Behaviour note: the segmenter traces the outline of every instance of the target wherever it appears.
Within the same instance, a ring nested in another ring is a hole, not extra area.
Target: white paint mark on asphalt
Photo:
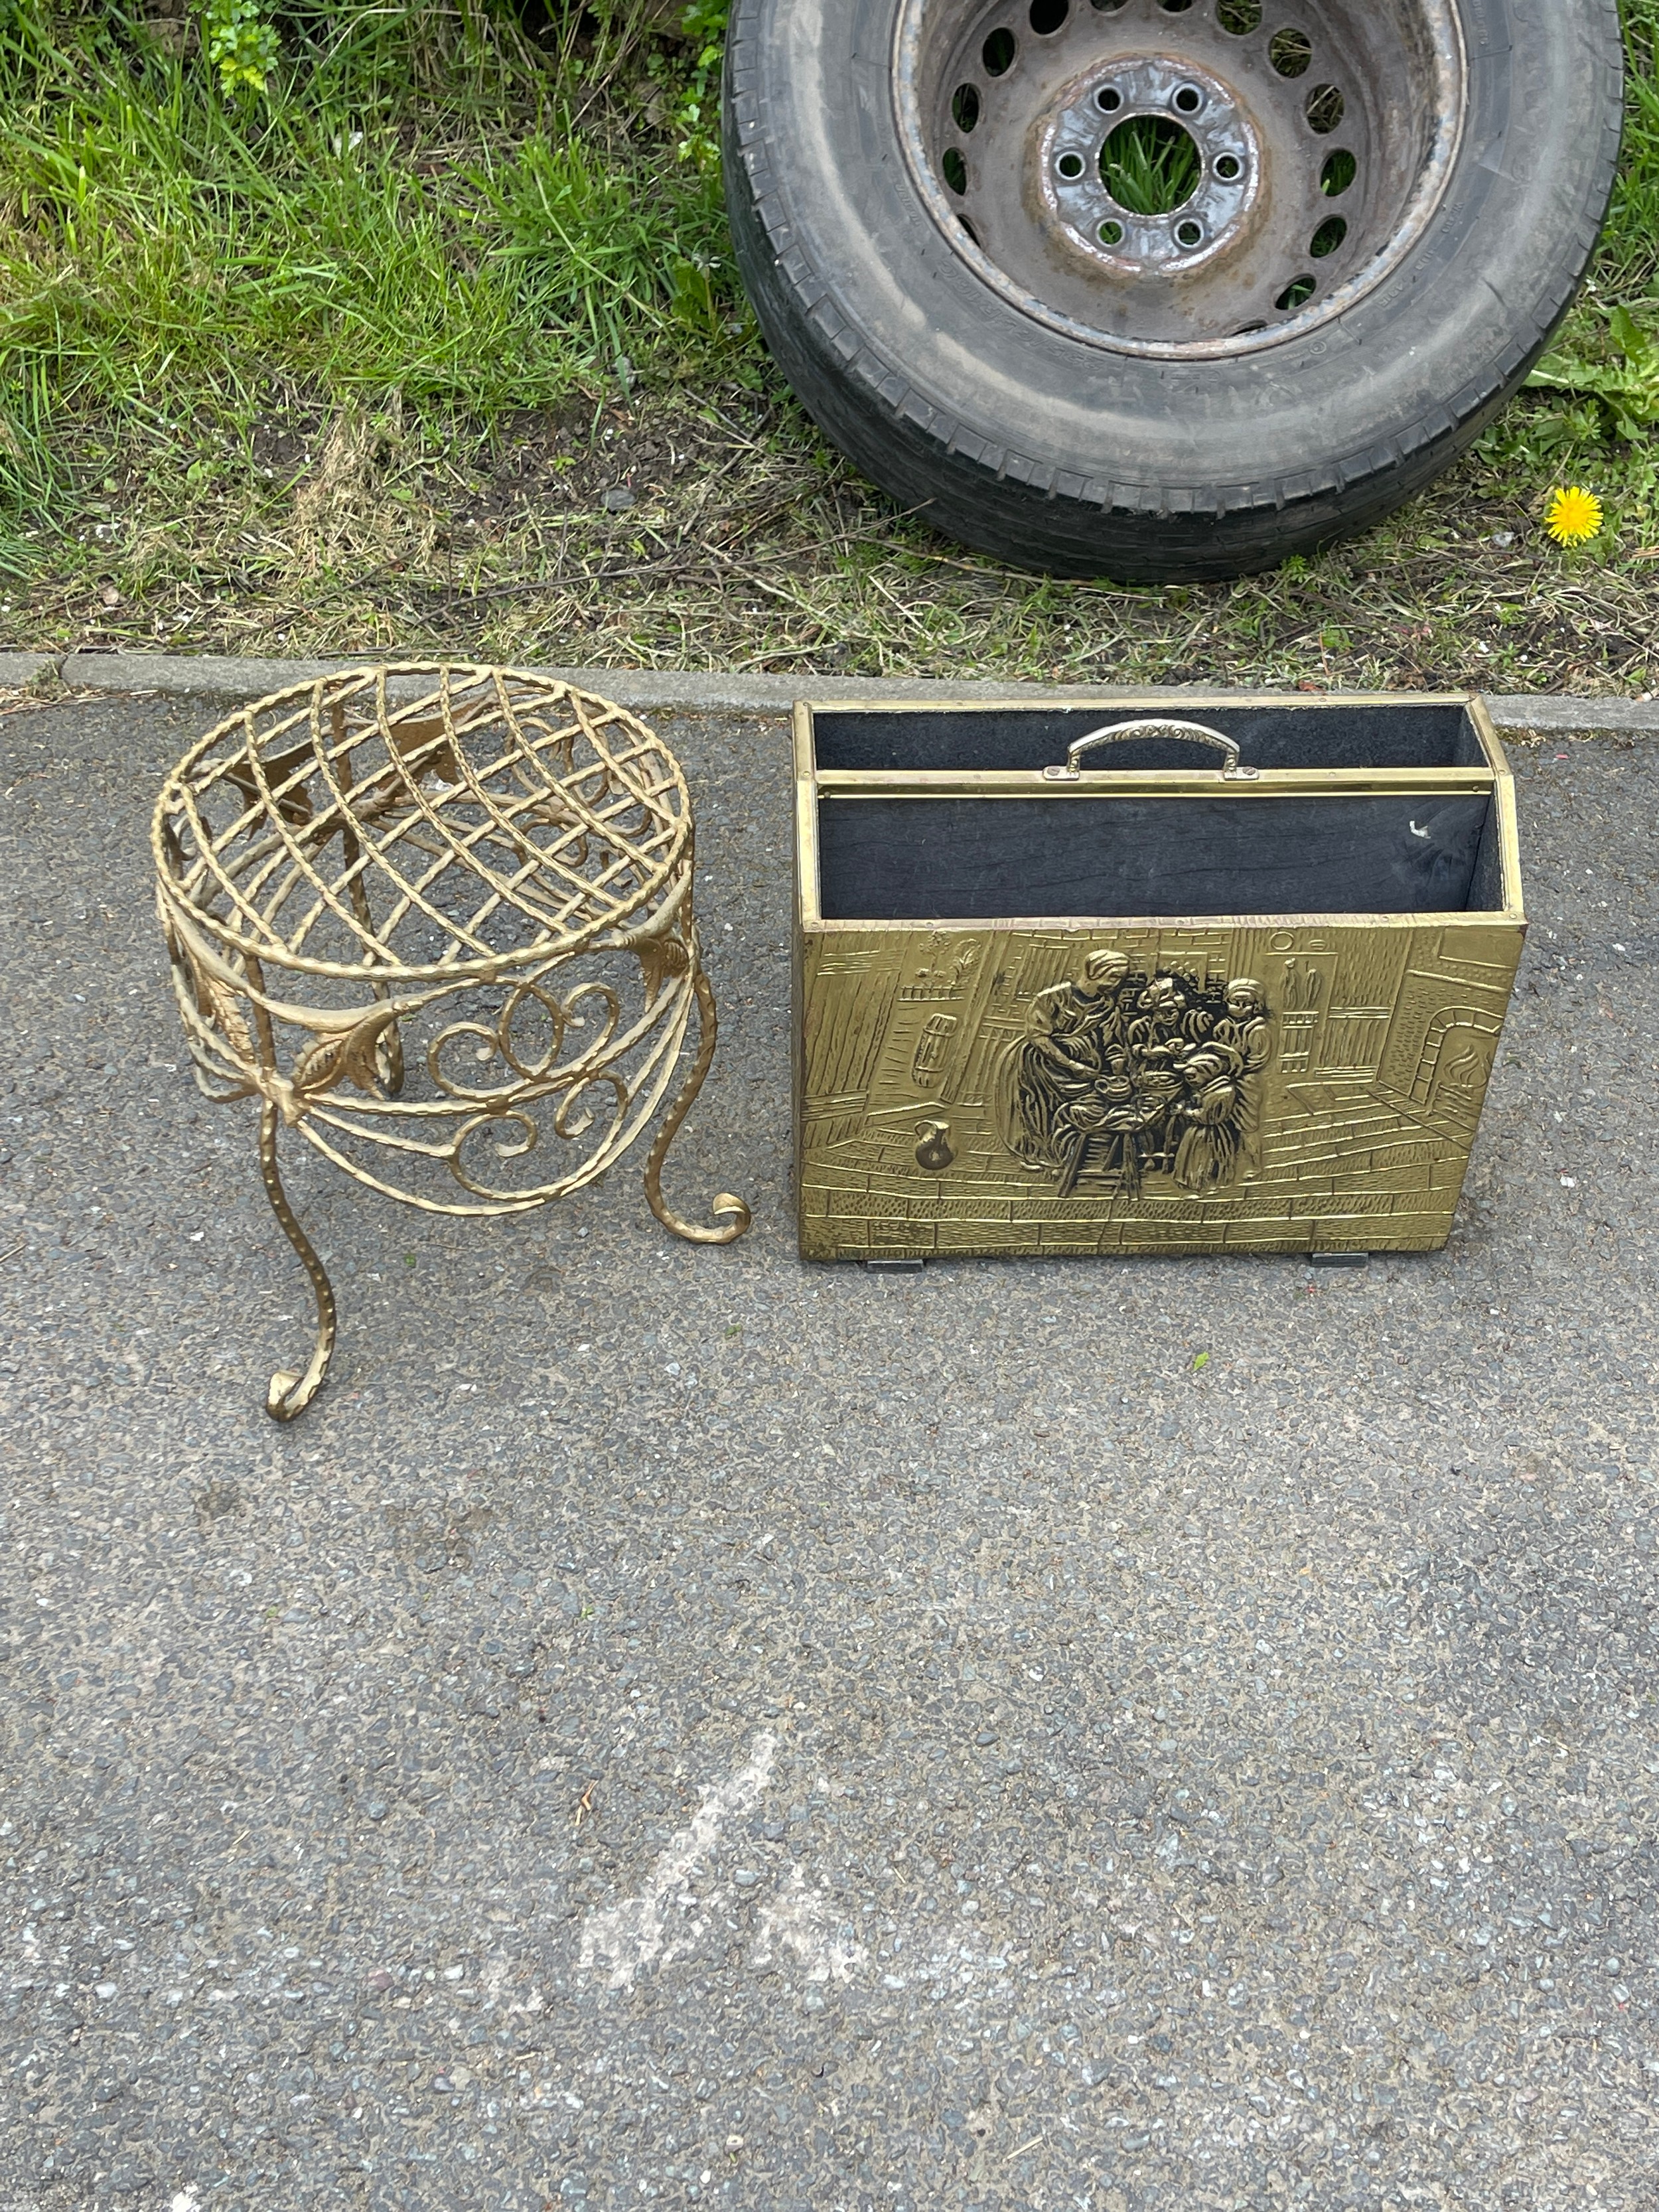
[[[200,2212],[200,2200],[195,2190],[188,2187],[175,2193],[170,2201],[169,2212]]]
[[[778,1740],[770,1731],[761,1731],[754,1737],[750,1760],[719,1787],[709,1790],[689,1827],[678,1832],[655,1864],[641,1894],[587,1917],[582,1933],[578,1965],[583,1972],[602,1972],[611,1989],[630,1989],[640,1970],[653,1963],[666,1964],[691,1949],[708,1925],[702,1918],[692,1918],[692,1882],[716,1848],[726,1820],[752,1809],[769,1780]]]
[[[754,1963],[758,1966],[769,1965],[779,1944],[793,1951],[806,1967],[806,1978],[811,1983],[844,1982],[868,1960],[866,1948],[842,1936],[836,1936],[827,1925],[827,1900],[820,1891],[808,1887],[803,1870],[796,1866],[775,1902],[762,1908]]]

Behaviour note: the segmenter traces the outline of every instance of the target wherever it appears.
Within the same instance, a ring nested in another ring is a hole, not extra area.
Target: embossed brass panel
[[[976,793],[992,815],[1002,794],[1028,798],[1042,770],[965,772],[958,766],[817,772],[814,708],[798,714],[797,1164],[800,1250],[812,1259],[1438,1249],[1449,1232],[1524,938],[1511,779],[1478,702],[1454,700],[1476,758],[1445,767],[1264,769],[1236,803],[1271,808],[1274,797],[1396,789],[1434,798],[1449,787],[1491,803],[1470,908],[1423,913],[1009,917],[1000,921],[823,920],[817,830],[820,805]],[[1097,797],[1157,791],[1160,778],[1143,765],[1115,782],[1109,769],[1086,778]],[[1164,787],[1212,797],[1217,778],[1170,770]],[[1070,805],[1076,784],[1049,780],[1054,805]],[[1201,702],[1207,723],[1246,702]],[[1132,718],[1134,702],[1109,701],[1100,717]],[[1431,817],[1407,812],[1417,836]]]

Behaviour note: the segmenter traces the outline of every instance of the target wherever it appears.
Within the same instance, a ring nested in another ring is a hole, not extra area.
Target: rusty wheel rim
[[[1419,242],[1443,197],[1465,127],[1468,77],[1454,0],[903,0],[896,37],[893,87],[905,155],[918,190],[953,251],[987,283],[1029,317],[1103,349],[1163,358],[1222,359],[1283,343],[1327,324],[1376,287]]]

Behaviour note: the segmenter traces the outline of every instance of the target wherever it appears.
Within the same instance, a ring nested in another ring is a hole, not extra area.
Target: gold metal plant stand
[[[716,1047],[715,1009],[693,921],[694,830],[690,797],[678,763],[649,729],[622,708],[558,683],[495,667],[410,664],[349,672],[277,693],[230,716],[198,742],[167,781],[152,826],[160,913],[198,1083],[216,1101],[258,1097],[260,1164],[272,1209],[309,1275],[318,1310],[315,1345],[304,1372],[273,1375],[266,1409],[284,1422],[304,1410],[325,1377],[337,1314],[327,1273],[291,1209],[278,1172],[277,1131],[285,1125],[368,1187],[434,1213],[488,1217],[523,1212],[595,1181],[640,1137],[669,1095],[696,1013],[698,1048],[646,1154],[644,1190],[657,1218],[689,1241],[726,1245],[749,1227],[749,1208],[728,1192],[713,1200],[714,1227],[682,1221],[663,1200],[664,1156],[702,1084]]]

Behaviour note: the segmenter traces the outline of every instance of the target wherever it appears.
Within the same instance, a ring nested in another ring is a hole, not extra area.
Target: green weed
[[[1579,345],[1564,347],[1547,356],[1529,379],[1532,388],[1573,392],[1590,396],[1606,409],[1609,428],[1632,444],[1641,441],[1659,417],[1659,346],[1622,304],[1614,307],[1605,319],[1607,344],[1596,356],[1584,357],[1583,321],[1576,333]]]
[[[277,34],[263,14],[258,0],[207,0],[204,19],[209,62],[217,70],[222,88],[229,94],[247,92],[263,94],[278,57]]]

